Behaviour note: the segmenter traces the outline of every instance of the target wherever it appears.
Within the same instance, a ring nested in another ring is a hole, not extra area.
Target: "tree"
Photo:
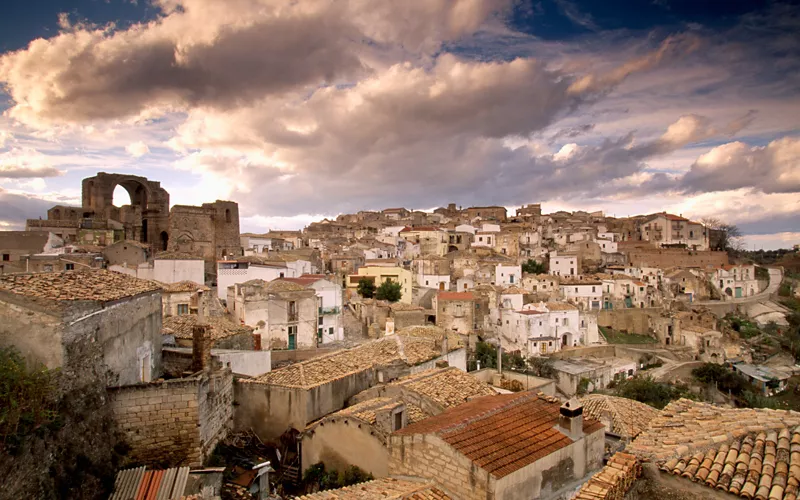
[[[357,290],[358,294],[364,298],[373,298],[376,292],[376,288],[373,280],[366,277],[364,277],[359,280]]]
[[[528,259],[527,261],[522,264],[522,272],[530,274],[542,274],[546,272],[544,264],[538,262],[532,259]]]
[[[400,300],[402,296],[402,289],[400,283],[388,280],[382,283],[378,288],[376,294],[376,298],[379,300],[385,300],[391,302],[396,302]]]
[[[743,249],[743,244],[741,230],[735,225],[726,223],[717,218],[711,217],[707,217],[700,220],[709,232],[709,243],[712,250],[725,251],[738,251]]]
[[[554,367],[551,358],[533,356],[528,358],[528,363],[530,367],[530,371],[537,377],[556,379],[558,377],[558,373]]]

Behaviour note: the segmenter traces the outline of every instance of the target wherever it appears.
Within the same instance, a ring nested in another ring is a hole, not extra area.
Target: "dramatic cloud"
[[[734,142],[717,146],[702,156],[692,165],[690,170],[681,180],[681,186],[688,192],[694,193],[705,191],[723,191],[746,187],[753,187],[767,193],[800,193],[800,138],[787,137],[770,142],[766,147],[751,147],[741,142]]]
[[[456,38],[475,29],[487,16],[505,7],[506,0],[407,0],[403,2],[341,1],[310,0],[305,2],[256,0],[156,0],[164,15],[147,24],[137,24],[126,30],[82,25],[68,26],[62,18],[63,31],[53,38],[34,40],[26,49],[0,56],[0,81],[5,81],[15,103],[10,115],[27,123],[77,122],[133,116],[153,108],[170,109],[198,106],[233,107],[273,94],[280,94],[365,75],[370,71],[366,64],[380,46],[391,42],[416,51],[435,50],[443,40]]]
[[[47,157],[33,150],[25,150],[13,149],[4,153],[0,153],[0,179],[23,179],[53,177],[63,174],[59,170],[51,166]]]
[[[126,150],[132,157],[138,158],[146,154],[150,151],[147,145],[142,141],[137,141],[126,146]]]

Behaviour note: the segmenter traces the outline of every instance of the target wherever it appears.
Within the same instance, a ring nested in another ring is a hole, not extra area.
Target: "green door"
[[[735,290],[735,297],[737,298],[741,298],[742,296],[742,288],[740,287],[736,287]]]
[[[292,350],[296,349],[296,333],[295,333],[291,331],[289,332],[288,341],[288,347],[291,351]]]

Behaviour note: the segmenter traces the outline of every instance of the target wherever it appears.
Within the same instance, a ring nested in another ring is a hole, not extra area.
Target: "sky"
[[[23,229],[25,219],[43,217],[53,204],[80,204],[80,180],[101,171],[133,173],[159,181],[170,192],[172,204],[199,204],[223,198],[239,202],[242,231],[299,228],[324,217],[396,206],[426,210],[453,203],[461,206],[543,204],[543,210],[600,210],[617,217],[666,211],[694,219],[714,217],[739,226],[749,248],[784,248],[800,242],[800,2],[663,0],[593,1],[563,0],[405,0],[401,2],[352,0],[12,0],[0,6],[0,229]]]

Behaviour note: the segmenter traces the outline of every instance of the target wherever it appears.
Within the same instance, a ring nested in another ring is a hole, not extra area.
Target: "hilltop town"
[[[0,498],[41,498],[44,490],[69,498],[314,499],[525,499],[718,498],[795,499],[800,492],[800,295],[797,267],[761,261],[733,248],[734,229],[720,222],[664,212],[615,219],[600,212],[543,212],[541,204],[528,204],[510,213],[504,206],[462,207],[452,203],[429,212],[399,208],[343,214],[296,231],[240,232],[238,203],[216,200],[198,206],[170,205],[169,193],[156,181],[134,175],[101,173],[82,181],[82,206],[55,205],[41,218],[28,220],[25,231],[0,231],[0,351],[3,371],[38,389],[0,395],[17,410],[0,414],[0,471],[9,479]],[[111,196],[118,185],[129,191],[131,204],[115,207]],[[784,254],[785,262],[797,262],[797,248]]]

